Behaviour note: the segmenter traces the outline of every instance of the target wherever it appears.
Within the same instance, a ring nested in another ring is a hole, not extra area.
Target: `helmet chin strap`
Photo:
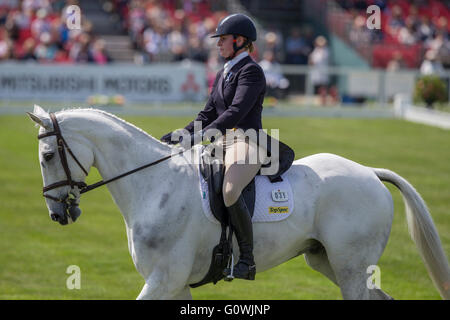
[[[246,39],[246,37],[244,42],[241,46],[237,46],[237,35],[233,35],[233,53],[229,56],[225,58],[225,62],[226,60],[227,62],[231,60],[235,57],[237,52],[243,48],[248,44],[248,39]]]

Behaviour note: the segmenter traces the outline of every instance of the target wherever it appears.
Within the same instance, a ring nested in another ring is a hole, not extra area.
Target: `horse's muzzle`
[[[51,214],[50,212],[50,216],[53,221],[58,222],[62,225],[67,225],[69,221],[68,220],[67,216],[64,214],[60,214],[52,212]]]
[[[81,214],[82,212],[78,205],[71,205],[70,207],[69,205],[68,211],[69,215],[73,222],[75,222]]]
[[[70,205],[64,204],[64,208],[58,212],[51,211],[50,213],[50,217],[53,221],[58,222],[62,225],[66,225],[75,222],[81,214],[82,212],[78,205]]]

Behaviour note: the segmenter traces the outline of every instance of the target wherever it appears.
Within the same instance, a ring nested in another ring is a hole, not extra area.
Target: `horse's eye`
[[[53,152],[47,152],[49,153],[45,153],[43,154],[45,161],[49,161],[53,158],[54,154]]]

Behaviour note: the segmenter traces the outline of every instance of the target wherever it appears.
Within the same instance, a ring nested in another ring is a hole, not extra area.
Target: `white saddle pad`
[[[252,219],[253,222],[267,222],[280,221],[287,218],[292,213],[294,209],[293,195],[290,183],[285,175],[281,176],[283,180],[282,182],[271,183],[267,176],[255,176],[255,192],[256,192],[254,213]],[[209,199],[208,186],[206,181],[202,176],[199,169],[199,187],[202,203],[204,213],[209,220],[218,224],[220,223],[218,221],[213,215],[210,208]]]

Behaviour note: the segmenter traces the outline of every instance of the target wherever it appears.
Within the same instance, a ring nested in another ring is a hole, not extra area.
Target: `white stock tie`
[[[231,68],[231,61],[227,62],[226,62],[224,66],[224,68],[223,75],[225,79],[226,77],[226,76],[230,70]]]

